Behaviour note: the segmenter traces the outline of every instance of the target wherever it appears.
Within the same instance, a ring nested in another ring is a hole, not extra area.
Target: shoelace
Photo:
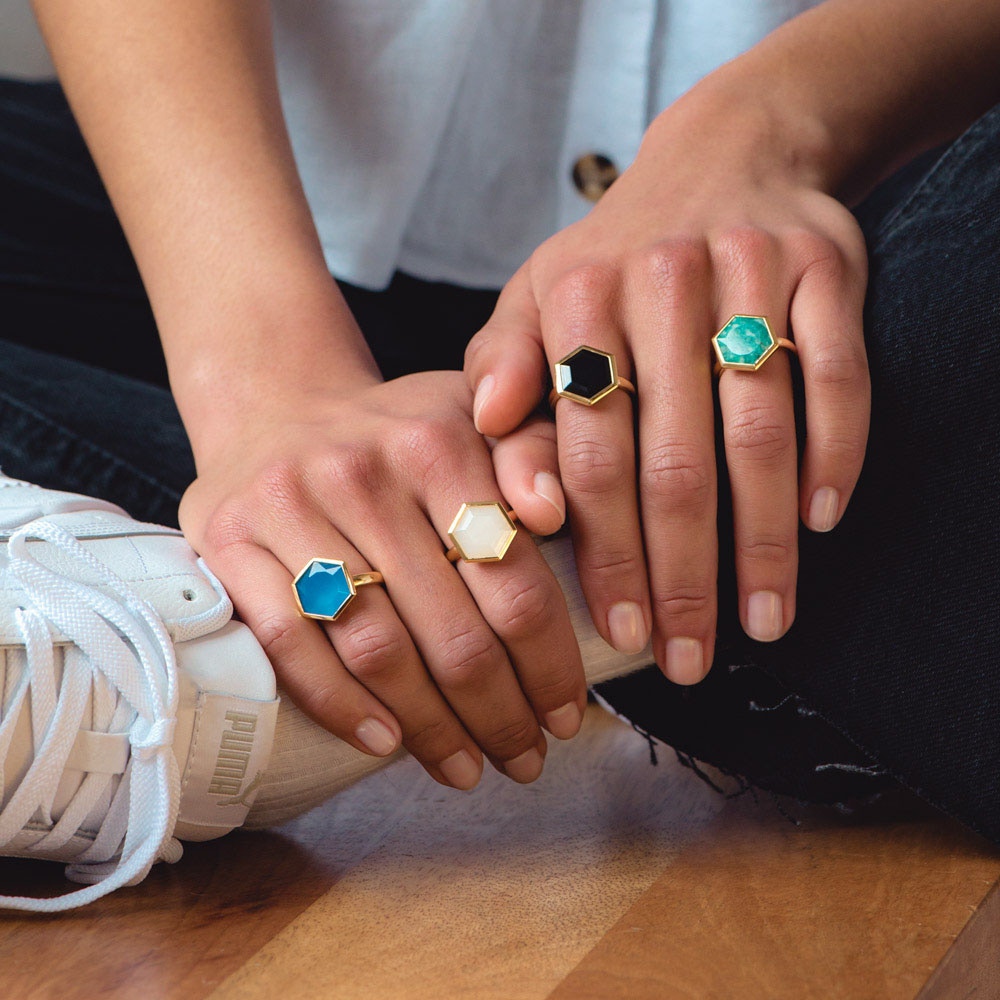
[[[8,656],[8,682],[0,693],[0,765],[5,759],[29,692],[34,754],[28,771],[0,813],[0,847],[34,822],[51,829],[29,850],[41,852],[55,850],[70,841],[107,789],[112,775],[88,774],[53,826],[53,802],[90,696],[93,701],[95,725],[103,719],[106,732],[127,733],[132,754],[96,837],[67,867],[67,877],[90,885],[52,899],[0,895],[0,907],[40,912],[56,912],[84,905],[122,886],[143,880],[156,860],[178,861],[182,845],[172,837],[180,796],[180,777],[172,746],[177,709],[177,671],[171,639],[154,609],[65,530],[41,518],[20,528],[8,540],[5,572],[17,581],[27,598],[15,615],[24,644],[23,656]],[[31,552],[42,542],[56,547],[102,585],[102,591],[47,568]],[[74,643],[66,648],[59,687],[52,627]],[[22,659],[20,674],[12,681],[11,660]]]

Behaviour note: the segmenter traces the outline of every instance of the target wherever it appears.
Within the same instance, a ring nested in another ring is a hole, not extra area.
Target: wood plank
[[[969,997],[978,1000],[995,1000],[1000,997],[1000,953],[996,944],[1000,939],[1000,881],[993,886],[988,896],[978,908],[918,996],[917,1000],[964,1000]]]
[[[473,794],[459,797],[440,789],[414,802],[410,815],[367,861],[350,872],[211,995],[213,1000],[269,1000],[293,982],[296,998],[404,997],[408,1000],[473,997],[477,1000],[539,1000],[554,988],[685,846],[700,838],[726,803],[665,751],[658,767],[650,767],[647,743],[630,729],[595,708],[588,713],[583,734],[570,744],[551,743],[545,776],[533,786],[520,788],[491,773]],[[398,781],[416,779],[414,771],[400,769]]]
[[[912,1000],[1000,873],[1000,854],[979,838],[917,806],[912,817],[878,822],[837,821],[812,809],[800,828],[733,808],[702,843],[680,856],[551,995],[551,1000],[593,1000],[625,996],[632,1000],[686,998],[767,997],[771,1000],[868,1000]]]

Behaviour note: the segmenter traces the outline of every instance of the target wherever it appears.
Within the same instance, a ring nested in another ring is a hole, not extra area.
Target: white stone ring
[[[447,533],[452,545],[445,554],[450,562],[456,562],[461,559],[470,562],[497,562],[502,560],[517,533],[516,523],[517,515],[497,501],[467,502],[462,504]]]

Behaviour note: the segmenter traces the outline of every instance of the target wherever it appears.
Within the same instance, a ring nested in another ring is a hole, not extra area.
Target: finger
[[[291,589],[292,575],[273,555],[249,541],[230,545],[207,555],[212,568],[226,586],[240,619],[249,626],[272,664],[282,685],[298,706],[316,722],[362,752],[385,757],[397,749],[403,736],[399,725],[389,709],[359,683],[344,668],[318,623],[304,618],[297,611]]]
[[[533,781],[541,773],[545,752],[545,739],[502,645],[486,621],[453,565],[445,557],[445,548],[435,530],[427,523],[408,532],[405,545],[379,548],[388,533],[384,531],[372,535],[373,552],[383,566],[389,592],[441,694],[478,745],[500,771],[517,781]]]
[[[357,594],[336,621],[323,623],[330,641],[344,667],[354,679],[392,711],[399,723],[404,745],[436,780],[462,789],[473,788],[481,776],[482,760],[475,742],[443,698],[429,674],[407,630],[382,585],[368,585],[358,589]],[[317,517],[304,516],[285,524],[279,545],[272,543],[276,556],[296,573],[314,557],[343,560],[347,574],[355,575],[375,569],[347,539],[328,522]],[[418,511],[410,511],[410,519],[424,520]],[[408,523],[403,518],[396,525]]]
[[[736,567],[742,624],[748,635],[759,641],[773,641],[785,633],[794,618],[797,563],[798,488],[796,442],[788,350],[779,349],[756,371],[725,370],[720,374],[719,389],[728,469],[733,500]],[[743,267],[719,268],[719,272],[737,278],[721,290],[720,328],[734,313],[767,318],[774,338],[786,338],[789,290],[782,287],[781,262],[777,248],[768,238],[740,238],[728,250],[738,252]],[[744,326],[751,337],[761,329],[758,323]]]
[[[517,512],[524,527],[535,534],[546,535],[559,531],[565,521],[566,511],[565,497],[558,476],[558,460],[555,426],[552,421],[536,417],[529,420],[510,434],[497,441],[492,451],[493,464],[500,492]]]
[[[792,299],[791,318],[805,385],[807,429],[801,474],[800,499],[802,521],[814,531],[829,531],[839,522],[859,477],[864,458],[870,421],[871,389],[863,335],[863,310],[866,276],[827,243],[803,275]]]
[[[501,561],[477,562],[461,558],[455,565],[490,628],[499,637],[516,672],[520,686],[539,721],[557,738],[570,738],[579,730],[586,701],[586,686],[580,654],[566,604],[558,584],[530,536],[524,530],[518,530]],[[495,505],[466,509],[458,531],[510,537],[509,525],[504,524]],[[454,509],[454,495],[449,506],[447,482],[443,482],[441,490],[431,494],[428,512],[435,523],[442,524],[451,519]],[[468,477],[469,488],[480,491],[479,495],[498,496],[497,487],[486,468],[482,477]],[[470,556],[467,543],[456,537]]]
[[[629,326],[636,364],[646,388],[639,413],[640,499],[654,623],[654,653],[666,676],[677,683],[692,684],[702,680],[712,662],[717,614],[718,539],[713,386],[707,343],[715,316],[711,308],[711,263],[706,245],[683,243],[661,247],[633,277]]]
[[[636,485],[636,465],[632,400],[626,391],[616,389],[590,407],[569,399],[558,399],[555,410],[560,473],[573,533],[581,582],[596,628],[603,638],[621,652],[634,653],[644,648],[650,638],[651,618]],[[630,363],[620,322],[611,304],[618,302],[620,289],[604,269],[582,268],[566,276],[546,300],[542,320],[550,361],[554,364],[584,345],[616,356],[621,376],[631,378]]]
[[[471,340],[465,353],[465,373],[474,392],[473,415],[476,428],[482,434],[499,437],[512,431],[526,419],[543,398],[547,376],[547,369],[542,343],[537,307],[526,264],[510,280],[501,293],[494,311],[487,323]]]

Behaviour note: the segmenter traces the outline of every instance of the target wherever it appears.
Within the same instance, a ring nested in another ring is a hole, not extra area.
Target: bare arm
[[[532,781],[542,770],[546,742],[540,726],[563,738],[576,733],[586,699],[582,665],[559,587],[528,537],[517,538],[496,574],[447,562],[442,540],[463,499],[499,497],[488,449],[472,425],[469,391],[458,373],[433,373],[385,385],[326,266],[295,168],[278,98],[265,0],[37,0],[36,8],[61,78],[135,253],[164,342],[173,390],[194,450],[199,476],[184,496],[179,516],[186,535],[226,585],[237,609],[264,646],[286,691],[315,719],[359,749],[385,756],[402,743],[443,783],[467,789],[478,781],[484,754],[513,780]],[[296,615],[291,579],[314,556],[343,560],[351,576],[377,568],[388,587],[365,587],[343,619],[325,626]],[[548,510],[548,531],[562,519],[543,497],[514,498],[526,525],[533,507]],[[537,655],[541,639],[556,649]]]
[[[199,460],[230,420],[240,420],[259,402],[258,383],[264,373],[275,387],[305,384],[326,359],[350,381],[377,382],[376,367],[327,269],[294,163],[279,103],[270,36],[269,5],[263,0],[87,0],[36,0],[36,12],[64,86],[123,225],[144,280],[161,333],[174,393]]]

